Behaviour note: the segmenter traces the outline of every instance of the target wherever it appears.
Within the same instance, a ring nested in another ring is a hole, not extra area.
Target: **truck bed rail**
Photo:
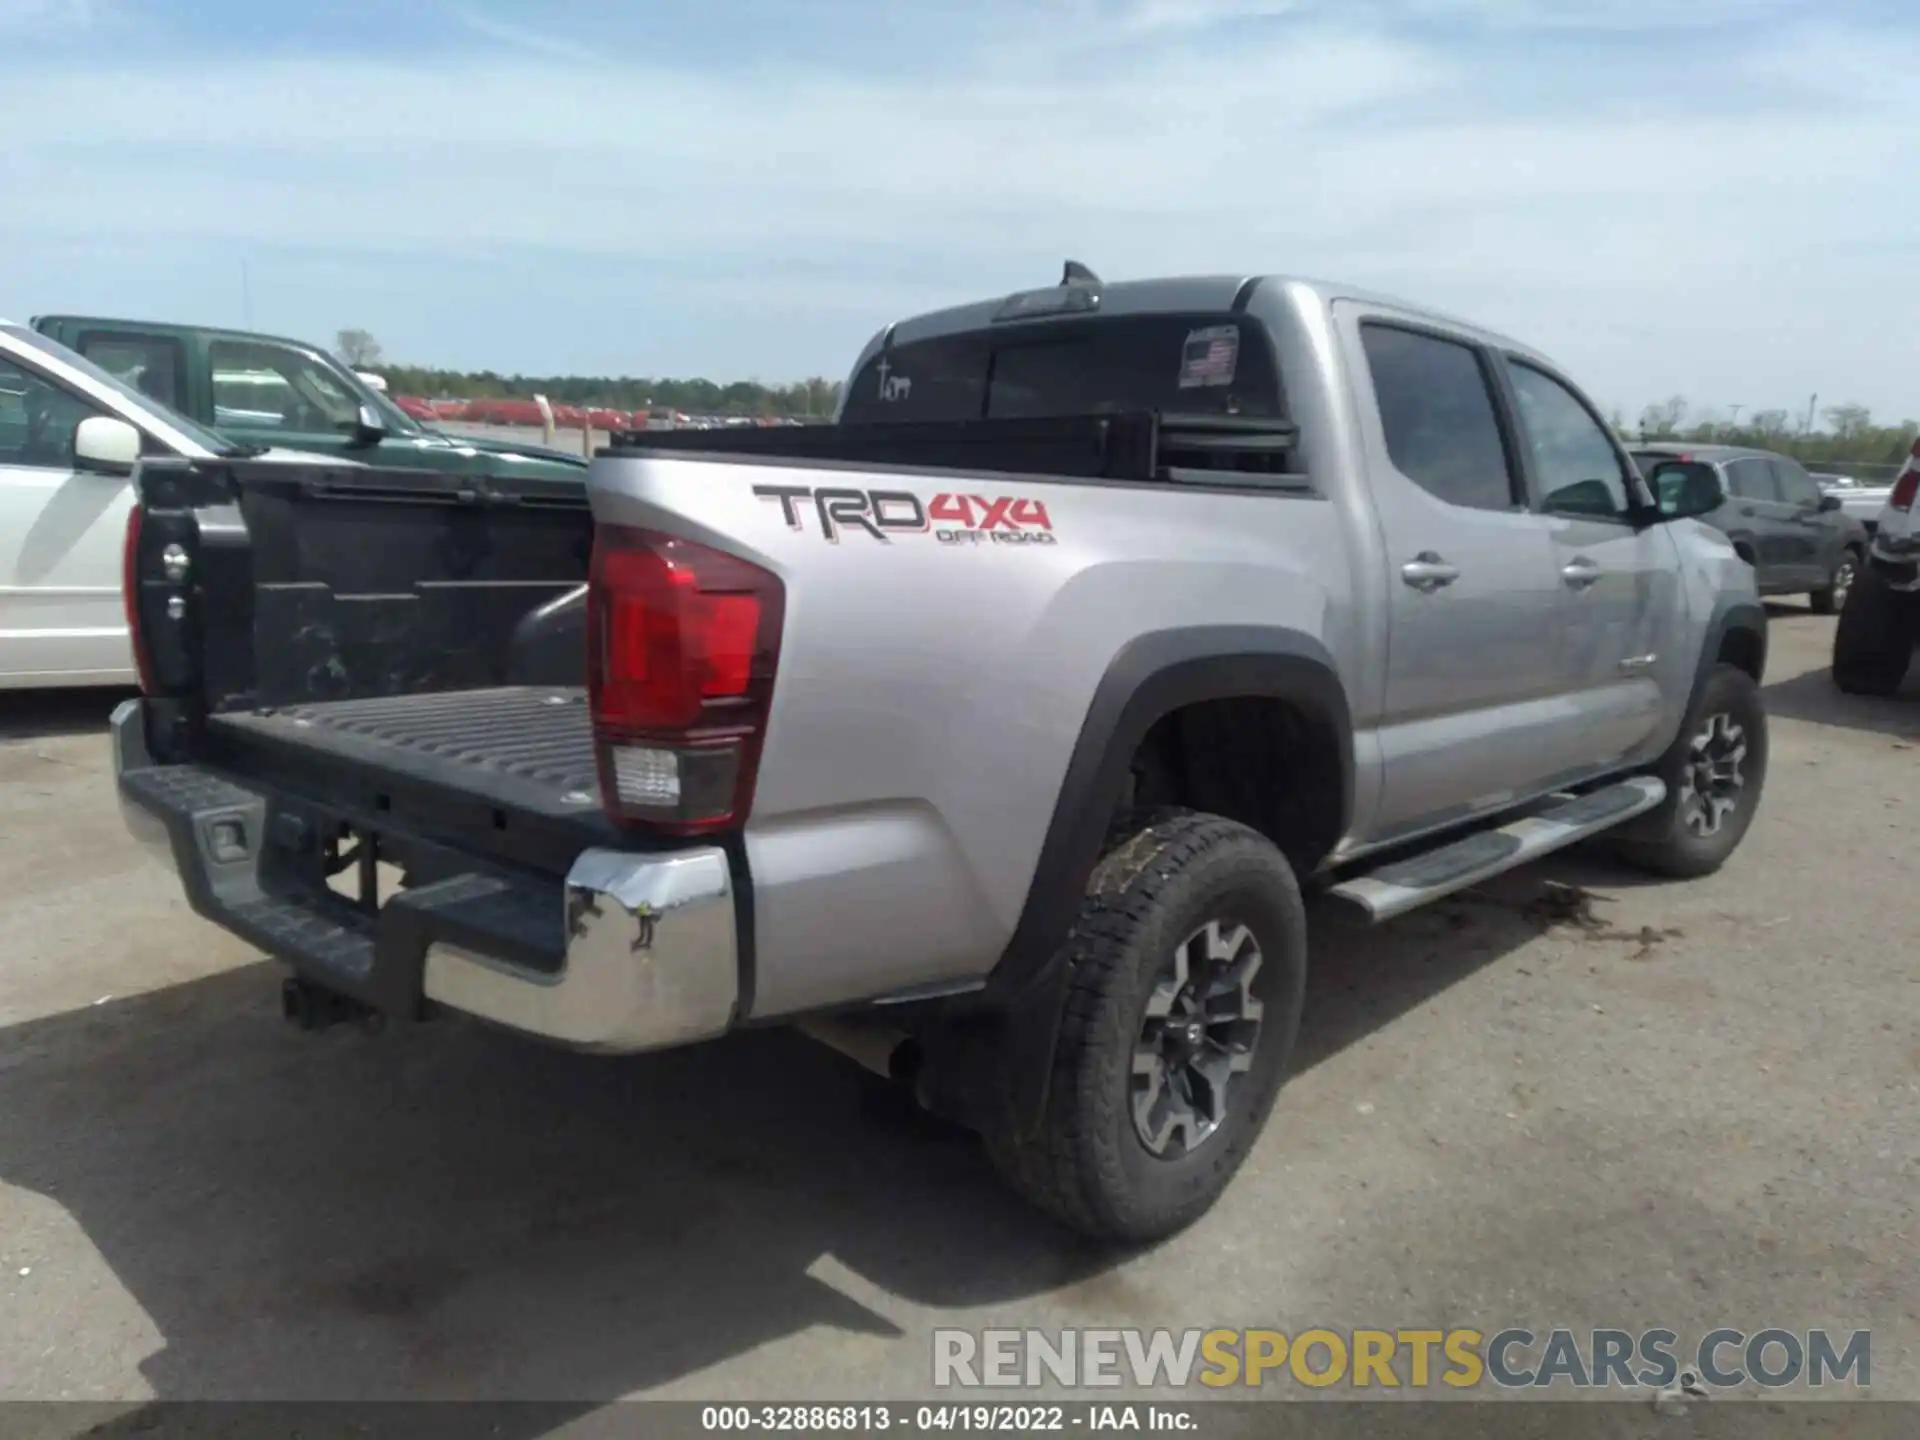
[[[1132,412],[1099,415],[816,425],[765,429],[698,431],[616,430],[602,455],[674,454],[755,461],[967,469],[1141,483],[1180,481],[1200,472],[1230,471],[1245,477],[1294,475],[1299,433],[1293,421],[1272,418]]]

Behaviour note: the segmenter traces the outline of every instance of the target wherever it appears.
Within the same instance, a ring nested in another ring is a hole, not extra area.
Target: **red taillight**
[[[129,512],[124,541],[122,575],[123,604],[139,685],[144,695],[153,696],[159,691],[154,678],[151,656],[142,631],[140,616],[138,581],[138,565],[143,509],[136,503]]]
[[[778,577],[744,560],[686,540],[642,530],[602,526],[596,532],[588,596],[589,687],[604,805],[615,819],[683,835],[737,826],[748,814],[769,707],[782,625],[784,590]]]
[[[1889,500],[1892,509],[1903,512],[1911,511],[1915,503],[1917,494],[1920,490],[1920,455],[1909,462],[1907,469],[1898,477],[1892,489]]]

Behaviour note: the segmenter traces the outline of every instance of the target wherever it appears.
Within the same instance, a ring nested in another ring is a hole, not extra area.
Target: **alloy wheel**
[[[1217,1132],[1226,1119],[1237,1077],[1251,1069],[1261,1030],[1264,1006],[1251,989],[1265,958],[1250,928],[1211,920],[1173,949],[1150,992],[1132,1058],[1131,1107],[1136,1133],[1148,1152],[1169,1160],[1196,1150]]]
[[[1681,786],[1681,813],[1689,832],[1704,838],[1719,834],[1738,807],[1745,788],[1744,766],[1748,751],[1746,731],[1726,712],[1718,712],[1707,718],[1691,739]]]
[[[1831,585],[1833,609],[1837,610],[1842,608],[1856,577],[1856,564],[1850,557],[1842,560],[1833,575]]]

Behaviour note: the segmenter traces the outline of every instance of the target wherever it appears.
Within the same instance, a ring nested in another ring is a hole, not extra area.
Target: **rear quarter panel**
[[[1258,493],[1048,482],[1027,477],[805,468],[660,457],[599,460],[590,483],[598,521],[661,528],[747,557],[782,577],[787,617],[770,721],[746,843],[756,904],[756,1018],[981,980],[1001,955],[1024,906],[1066,769],[1097,687],[1115,656],[1136,637],[1173,628],[1232,625],[1280,627],[1318,638],[1346,668],[1357,648],[1348,512],[1326,499]],[[755,494],[755,486],[906,491],[932,512],[943,494],[1024,502],[1026,542],[942,543],[943,521],[881,539],[856,529],[825,535],[817,505],[797,500],[791,523],[780,500]]]

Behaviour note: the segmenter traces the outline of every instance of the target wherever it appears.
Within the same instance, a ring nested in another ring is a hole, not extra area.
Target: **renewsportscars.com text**
[[[1721,1391],[1751,1384],[1765,1388],[1871,1386],[1871,1332],[1726,1328],[1710,1331],[1689,1345],[1673,1330],[1559,1329],[1537,1334],[1527,1329],[1308,1329],[1291,1334],[1276,1330],[935,1330],[932,1381],[939,1388],[1101,1387],[1182,1388],[1195,1384],[1216,1389],[1286,1383],[1317,1389],[1343,1385],[1358,1389],[1495,1388],[1513,1390],[1700,1387]]]

